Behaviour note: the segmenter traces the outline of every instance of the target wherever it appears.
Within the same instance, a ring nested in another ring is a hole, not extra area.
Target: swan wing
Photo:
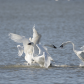
[[[14,34],[14,33],[9,33],[9,36],[14,41],[18,43],[23,43],[23,46],[24,46],[24,53],[26,54],[26,53],[31,53],[33,48],[32,48],[32,46],[29,45],[28,44],[30,41],[27,38],[25,38],[25,36],[21,36],[17,34]],[[21,55],[21,51],[22,49],[21,49],[21,46],[19,47],[20,53],[19,54]],[[21,50],[20,50],[21,49]]]
[[[17,45],[18,51],[18,56],[22,56],[23,52],[23,46]]]
[[[14,41],[18,43],[23,43],[23,46],[26,46],[30,41],[26,38],[24,37],[26,36],[21,36],[17,34],[11,33],[9,33],[9,37]]]
[[[33,36],[32,41],[34,44],[38,44],[40,42],[41,36],[36,30],[34,25],[33,30]]]
[[[45,58],[44,63],[44,67],[48,68],[50,65],[50,60],[46,53],[47,52],[43,52],[44,58]]]
[[[84,61],[84,51],[81,51],[78,57],[83,61]]]
[[[24,37],[26,36],[21,36],[17,34],[11,33],[9,33],[9,37],[14,41],[18,43],[21,43],[25,44],[29,43],[28,39],[26,38]]]

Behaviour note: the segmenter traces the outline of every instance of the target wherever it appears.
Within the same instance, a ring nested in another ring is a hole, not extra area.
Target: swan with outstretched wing
[[[33,28],[33,38],[30,37],[28,40],[25,36],[21,36],[17,34],[11,33],[9,33],[9,37],[12,38],[10,39],[18,43],[22,43],[23,45],[24,46],[17,45],[18,51],[18,56],[21,56],[23,53],[24,51],[25,55],[25,60],[28,62],[29,59],[31,58],[30,62],[28,63],[31,64],[32,60],[33,59],[30,57],[33,52],[33,48],[30,44],[29,46],[28,43],[33,42],[34,44],[34,50],[35,50],[34,54],[36,55],[40,52],[39,51],[36,45],[36,44],[40,42],[41,35],[36,31],[35,26]]]

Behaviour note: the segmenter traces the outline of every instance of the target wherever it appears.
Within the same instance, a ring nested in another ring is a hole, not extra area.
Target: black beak
[[[57,47],[53,45],[53,49],[54,47],[56,50]]]
[[[59,47],[63,48],[63,45],[62,45]]]
[[[31,43],[28,43],[28,45],[31,45]]]

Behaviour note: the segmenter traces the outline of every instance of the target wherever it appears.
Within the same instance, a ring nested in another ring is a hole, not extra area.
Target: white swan
[[[33,58],[34,62],[38,63],[41,67],[49,68],[48,67],[50,66],[51,62],[51,60],[53,60],[50,55],[47,51],[47,48],[43,46],[40,44],[36,44],[36,46],[37,46],[39,50],[39,54],[38,55],[34,57],[34,54],[32,58]],[[32,43],[27,44],[30,45],[34,46],[34,44]],[[33,49],[33,54],[34,52],[34,47]]]
[[[11,33],[9,33],[9,37],[14,41],[18,43],[23,43],[23,46],[17,45],[18,51],[18,56],[21,56],[23,53],[24,51],[25,55],[25,59],[30,65],[32,61],[32,58],[30,62],[27,61],[32,57],[30,57],[33,52],[33,47],[27,44],[30,42],[33,42],[34,43],[34,47],[35,53],[33,53],[37,55],[39,52],[39,51],[36,45],[37,44],[40,42],[41,36],[35,29],[35,25],[33,28],[33,38],[28,38],[30,39],[25,38],[25,36],[21,36],[17,34]]]
[[[41,55],[43,51],[43,54],[44,58],[43,56],[44,60],[43,63],[44,61],[44,67],[48,68],[50,66],[51,62],[52,60],[53,62],[53,60],[49,53],[48,52],[46,47],[41,45],[42,44],[39,45],[38,43],[37,46],[39,50],[39,55]]]
[[[83,61],[84,61],[84,53],[84,48],[82,47],[81,47],[83,50],[81,51],[79,51],[75,50],[75,46],[74,43],[70,42],[72,41],[68,41],[61,44],[63,45],[59,46],[62,47],[68,44],[69,43],[71,43],[73,46],[73,50],[76,55]]]

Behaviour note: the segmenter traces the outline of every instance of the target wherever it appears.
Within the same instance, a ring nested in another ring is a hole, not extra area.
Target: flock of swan
[[[47,68],[51,65],[51,61],[53,61],[53,59],[48,52],[47,48],[45,47],[47,46],[51,47],[55,49],[58,48],[56,46],[47,44],[43,45],[40,43],[41,35],[42,34],[39,34],[36,30],[34,25],[33,30],[33,35],[32,39],[31,36],[28,40],[25,36],[21,36],[17,34],[11,33],[9,33],[9,37],[12,38],[10,39],[18,43],[22,43],[23,45],[24,46],[18,45],[17,44],[18,52],[18,56],[22,56],[23,52],[25,55],[25,60],[27,61],[27,65],[31,65],[35,63],[39,64],[40,67],[44,67]],[[59,46],[62,48],[69,43],[71,43],[73,46],[73,50],[76,55],[83,61],[84,61],[84,46],[80,48],[83,50],[82,51],[78,51],[74,49],[74,44],[70,41],[68,41],[61,44],[63,45]]]

